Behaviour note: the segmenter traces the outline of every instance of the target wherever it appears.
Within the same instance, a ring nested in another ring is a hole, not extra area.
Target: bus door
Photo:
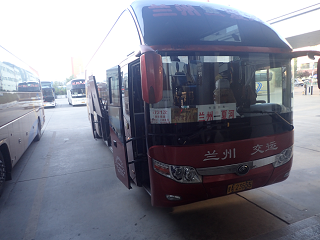
[[[147,187],[149,180],[146,150],[145,125],[144,116],[144,102],[142,98],[140,66],[140,61],[136,61],[121,68],[123,92],[122,93],[122,104],[125,134],[130,176],[134,183],[138,186],[143,186]]]
[[[104,112],[105,109],[103,108],[100,96],[99,95],[97,84],[94,76],[92,74],[90,77],[89,75],[89,80],[87,83],[87,105],[89,109],[89,119],[91,123],[94,138],[103,138],[103,139],[110,147],[109,137],[110,133],[109,132],[109,125],[107,117],[107,113]]]
[[[270,103],[270,97],[273,92],[274,92],[274,88],[273,86],[274,84],[272,80],[273,78],[273,73],[270,69],[267,69],[263,70],[258,70],[255,72],[256,92],[258,97],[260,101],[262,100],[266,102],[266,103]]]
[[[124,125],[122,107],[122,102],[121,79],[120,68],[121,67],[117,66],[107,70],[107,86],[108,108],[109,124],[110,128],[111,144],[113,152],[114,161],[116,174],[119,179],[127,188],[131,189],[130,182],[127,154],[126,143],[124,129]]]

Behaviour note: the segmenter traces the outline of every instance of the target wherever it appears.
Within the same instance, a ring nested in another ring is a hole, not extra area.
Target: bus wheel
[[[6,174],[5,161],[3,156],[0,151],[0,196],[1,196],[3,189],[4,184],[6,179]]]
[[[41,124],[39,119],[38,121],[37,134],[34,139],[34,141],[39,141],[41,137]]]

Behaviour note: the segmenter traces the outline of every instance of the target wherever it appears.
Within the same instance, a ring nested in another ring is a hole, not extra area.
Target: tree
[[[53,83],[53,86],[55,90],[55,94],[58,95],[66,95],[66,89],[65,85],[70,81],[76,77],[73,75],[71,75],[71,76],[65,79],[64,81],[58,82],[57,81]]]
[[[298,77],[297,76],[297,58],[294,58],[294,78]]]
[[[299,78],[309,77],[311,74],[307,71],[298,71],[296,76]]]
[[[66,95],[66,89],[64,85],[66,85],[62,82],[55,82],[54,81],[53,86],[55,90],[55,94],[58,95]]]
[[[66,78],[65,83],[65,84],[69,82],[70,81],[76,77],[73,75],[72,75],[68,78]]]

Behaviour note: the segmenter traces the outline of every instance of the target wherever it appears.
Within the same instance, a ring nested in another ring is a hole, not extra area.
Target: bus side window
[[[124,141],[123,136],[124,138],[123,131],[123,121],[121,111],[122,111],[120,103],[120,72],[119,66],[115,66],[115,67],[108,69],[107,72],[108,85],[109,91],[108,90],[110,104],[108,104],[108,111],[109,123],[111,127],[117,136],[119,140],[123,143]]]
[[[112,101],[112,92],[111,85],[112,77],[109,77],[108,80],[108,93],[109,97],[108,95],[109,99],[108,97],[109,103],[110,104],[114,103]]]

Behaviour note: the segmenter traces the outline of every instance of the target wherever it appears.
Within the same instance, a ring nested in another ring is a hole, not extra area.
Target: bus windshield
[[[53,88],[53,83],[51,82],[45,81],[41,81],[41,85],[44,89],[44,87]]]
[[[44,99],[46,97],[54,97],[53,89],[51,88],[43,88],[42,91]]]
[[[40,90],[40,86],[39,82],[22,82],[24,83],[19,83],[18,86],[18,91],[21,92],[39,92]]]
[[[210,121],[254,116],[260,114],[273,112],[282,113],[291,112],[290,80],[288,78],[288,73],[290,66],[290,60],[275,54],[261,53],[257,54],[253,53],[230,55],[220,55],[216,52],[215,56],[198,55],[188,56],[167,56],[164,53],[162,58],[164,74],[163,98],[160,102],[150,105],[150,120],[151,124],[163,124],[193,122]]]
[[[80,97],[85,96],[85,88],[80,88],[82,89],[71,89],[71,93],[72,97],[75,97],[80,96],[82,96]]]

